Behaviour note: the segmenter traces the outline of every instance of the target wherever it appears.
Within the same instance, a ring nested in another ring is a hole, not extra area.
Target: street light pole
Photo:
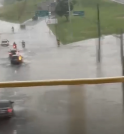
[[[70,4],[69,0],[68,0],[68,4],[69,14],[69,19],[71,22],[70,14],[70,10],[71,12],[70,8]]]
[[[70,2],[71,1],[67,0],[68,2],[68,6],[69,14],[69,18],[71,29],[70,27],[71,31],[71,33],[73,37],[72,28],[72,24],[71,15]]]
[[[99,4],[97,4],[97,21],[98,35],[98,53],[97,58],[99,64],[101,61],[101,34],[100,21],[100,17]]]
[[[124,58],[123,45],[123,30],[121,30],[120,39],[120,54],[121,58],[122,72],[122,76],[124,76]],[[122,87],[123,99],[123,106],[124,104],[124,83],[122,83]]]

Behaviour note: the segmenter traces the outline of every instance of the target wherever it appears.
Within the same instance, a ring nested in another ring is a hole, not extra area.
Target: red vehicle
[[[17,49],[17,46],[15,42],[13,44],[13,48],[16,49]]]

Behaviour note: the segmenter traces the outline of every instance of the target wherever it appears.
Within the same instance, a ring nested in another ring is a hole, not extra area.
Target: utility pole
[[[68,0],[68,6],[69,16],[69,20],[71,23],[71,16],[70,18],[71,13],[70,6],[70,1]]]
[[[122,76],[124,76],[124,58],[123,45],[123,30],[121,30],[120,37],[120,54],[121,58],[122,72]],[[122,95],[123,99],[123,106],[124,104],[124,83],[122,83],[122,91],[123,97]]]
[[[56,20],[55,29],[56,37],[57,45],[58,45],[59,41],[58,43],[59,38],[58,31],[57,33],[58,29],[58,25],[57,18],[56,12],[55,15]]]
[[[68,9],[69,15],[70,27],[71,31],[70,29],[71,33],[72,38],[73,36],[72,26],[71,13],[70,0],[67,0],[68,4]]]
[[[98,35],[98,44],[97,57],[98,63],[102,62],[101,61],[101,32],[100,21],[100,17],[99,4],[97,4],[97,21]]]

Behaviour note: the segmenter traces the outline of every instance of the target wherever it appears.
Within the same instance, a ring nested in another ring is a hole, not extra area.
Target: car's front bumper
[[[13,115],[13,113],[5,113],[1,114],[0,112],[0,118],[5,117],[12,117]]]
[[[11,64],[21,64],[23,62],[21,61],[11,61]]]

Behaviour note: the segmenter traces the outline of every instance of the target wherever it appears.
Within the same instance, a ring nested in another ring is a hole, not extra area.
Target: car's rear
[[[12,55],[11,60],[11,64],[18,64],[22,63],[22,56],[18,55]]]
[[[17,50],[10,50],[9,53],[9,58],[13,57],[12,56],[17,54]]]
[[[13,109],[12,102],[8,101],[0,101],[0,117],[12,117],[14,113]]]

